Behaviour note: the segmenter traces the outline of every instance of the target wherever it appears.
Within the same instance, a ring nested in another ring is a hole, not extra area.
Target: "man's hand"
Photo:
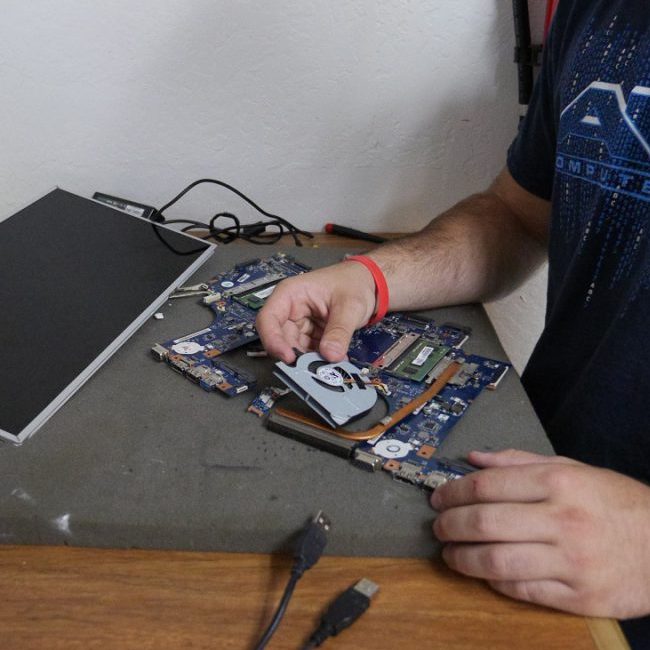
[[[361,264],[349,261],[285,280],[279,284],[257,317],[256,326],[264,347],[272,355],[288,363],[294,362],[295,357],[294,348],[304,351],[317,350],[329,361],[341,361],[345,356],[354,331],[368,322],[375,309],[375,286],[372,274]]]
[[[372,250],[369,255],[380,267],[387,281],[390,297],[390,310],[414,310],[486,300],[508,292],[545,258],[551,204],[533,195],[517,184],[505,168],[487,191],[468,198],[435,219],[423,230]],[[295,358],[294,347],[304,351],[316,349],[330,362],[344,359],[353,331],[366,324],[375,311],[375,288],[371,273],[360,263],[344,263],[286,280],[279,285],[258,316],[257,329],[268,352],[290,364]]]
[[[450,567],[464,574],[486,579],[494,589],[511,597],[583,615],[628,618],[650,613],[650,487],[612,471],[595,468],[563,457],[549,457],[512,450],[496,453],[471,453],[470,461],[485,469],[437,488],[430,501],[440,513],[433,526],[437,538],[444,543],[443,558]]]

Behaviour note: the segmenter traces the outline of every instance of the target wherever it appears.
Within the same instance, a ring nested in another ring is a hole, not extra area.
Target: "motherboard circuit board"
[[[255,324],[256,315],[278,283],[285,278],[303,273],[311,269],[283,253],[278,253],[270,257],[246,261],[196,287],[190,294],[204,294],[202,301],[214,314],[214,321],[206,328],[153,346],[151,352],[157,360],[166,362],[171,368],[208,391],[220,391],[230,398],[256,386],[256,378],[249,373],[232,365],[222,358],[223,354],[258,340]]]
[[[483,389],[495,389],[511,365],[505,362],[463,353],[462,347],[471,335],[469,329],[453,324],[438,324],[412,313],[391,313],[380,322],[357,331],[354,335],[349,350],[349,361],[359,368],[365,382],[377,392],[382,408],[376,416],[377,422],[364,432],[354,428],[355,424],[334,428],[321,419],[298,414],[275,404],[290,392],[286,387],[266,387],[253,400],[248,410],[264,419],[269,429],[352,460],[355,465],[369,471],[384,470],[397,479],[429,489],[474,470],[464,462],[439,457],[438,448]],[[306,272],[309,268],[282,252],[267,258],[246,261],[196,287],[203,296],[202,302],[214,313],[214,321],[207,328],[152,346],[152,355],[207,391],[218,391],[230,398],[256,386],[256,378],[249,372],[237,368],[223,359],[225,353],[259,340],[255,325],[256,314],[281,280]]]
[[[466,474],[474,469],[465,463],[438,457],[438,448],[483,389],[496,389],[511,364],[464,353],[461,347],[469,337],[469,331],[457,325],[437,325],[432,321],[407,313],[392,313],[375,325],[358,330],[353,337],[348,356],[375,388],[385,404],[385,410],[380,421],[387,423],[385,428],[369,427],[367,436],[348,427],[327,431],[328,426],[280,408],[269,414],[269,428],[351,459],[355,465],[370,471],[385,470],[395,478],[424,488],[433,489],[446,481]],[[446,378],[434,392],[431,388],[442,376]],[[428,392],[435,393],[425,400]]]

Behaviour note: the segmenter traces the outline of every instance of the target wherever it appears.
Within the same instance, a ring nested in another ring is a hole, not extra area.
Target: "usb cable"
[[[298,539],[294,556],[294,563],[291,571],[291,575],[279,605],[270,623],[258,644],[255,650],[263,650],[266,646],[277,629],[285,613],[297,582],[307,570],[311,568],[320,558],[327,543],[327,533],[331,527],[331,521],[321,510],[307,526]]]

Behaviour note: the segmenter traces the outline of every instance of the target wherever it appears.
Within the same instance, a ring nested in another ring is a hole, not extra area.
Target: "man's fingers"
[[[296,359],[292,348],[305,341],[305,336],[310,337],[310,347],[320,339],[319,352],[330,362],[340,361],[345,358],[354,330],[368,321],[375,304],[375,289],[372,274],[361,264],[340,264],[283,280],[277,287],[258,315],[256,324],[262,343],[269,353],[289,363]],[[290,328],[291,324],[298,326],[299,332]]]
[[[317,350],[320,340],[319,338],[315,338],[311,336],[306,334],[302,334],[299,338],[297,349],[304,352]]]
[[[265,307],[258,314],[256,320],[256,327],[263,345],[269,354],[282,360],[287,363],[291,363],[296,359],[292,348],[298,341],[288,339],[285,326],[288,321],[291,308],[291,300],[278,289],[271,298]]]
[[[546,465],[538,464],[524,467],[516,466],[491,468],[472,473],[460,479],[450,481],[436,489],[431,498],[431,504],[435,509],[440,511],[459,506],[482,503],[511,502],[521,502],[528,503],[541,501],[547,498],[550,492],[548,482],[542,479]]]
[[[313,321],[309,319],[305,319],[305,321],[298,326],[302,334],[305,334],[316,340],[321,340],[323,333],[323,326],[319,322]]]
[[[468,456],[468,460],[473,464],[479,467],[501,467],[515,465],[523,465],[537,463],[550,463],[577,464],[577,462],[565,457],[557,456],[548,456],[520,450],[511,449],[495,452],[488,452],[472,451]]]
[[[449,567],[465,575],[489,580],[506,581],[558,579],[562,574],[564,561],[555,545],[540,543],[496,543],[494,544],[449,544],[443,548],[443,558]]]
[[[295,341],[288,338],[285,330],[282,326],[273,316],[269,315],[264,317],[265,324],[260,328],[260,322],[262,315],[261,311],[255,324],[258,331],[262,330],[266,333],[260,337],[263,345],[267,352],[272,356],[280,359],[286,363],[292,363],[295,359],[295,354],[293,349],[297,344],[297,338]]]
[[[360,324],[362,305],[356,300],[342,300],[332,306],[328,321],[325,325],[319,348],[320,352],[325,359],[331,362],[340,361],[345,358],[354,331]]]
[[[539,580],[489,580],[488,584],[496,591],[512,598],[574,613],[584,613],[580,606],[580,602],[576,597],[575,591],[562,581],[551,579],[541,579]]]
[[[433,531],[440,542],[554,542],[557,536],[550,507],[544,504],[493,503],[458,507],[440,513],[434,522]]]

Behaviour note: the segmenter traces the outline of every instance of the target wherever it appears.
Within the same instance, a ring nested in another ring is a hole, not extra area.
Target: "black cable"
[[[242,236],[241,232],[245,230],[248,226],[242,227],[239,220],[235,215],[225,212],[221,212],[213,216],[208,224],[194,220],[184,219],[173,219],[165,220],[164,224],[173,224],[186,223],[190,224],[181,229],[182,232],[187,232],[196,228],[208,230],[209,234],[201,239],[214,239],[220,243],[226,244]],[[228,218],[232,220],[235,225],[223,228],[217,228],[215,223],[218,218]]]
[[[343,592],[332,602],[323,616],[319,626],[314,632],[307,643],[303,646],[302,650],[311,650],[321,645],[329,637],[338,635],[342,631],[353,624],[368,608],[372,599],[378,590],[378,585],[365,577]]]
[[[301,534],[297,542],[294,554],[294,562],[289,580],[279,605],[274,614],[272,619],[259,642],[255,647],[255,650],[263,650],[266,646],[277,629],[285,613],[296,585],[301,576],[316,563],[321,556],[327,543],[327,533],[331,526],[331,522],[321,510],[310,522]]]
[[[296,585],[302,574],[298,574],[292,571],[290,579],[286,586],[281,600],[278,606],[271,622],[264,633],[256,648],[260,650],[266,646],[277,629],[285,613]]]
[[[191,183],[156,212],[156,216],[166,224],[179,223],[189,224],[184,231],[194,228],[206,229],[209,233],[205,238],[211,238],[221,243],[226,244],[237,239],[242,239],[251,243],[262,245],[269,245],[275,243],[286,233],[292,236],[297,246],[303,246],[298,236],[313,237],[311,233],[300,229],[284,218],[268,212],[262,208],[242,192],[231,185],[219,180],[206,178],[197,180]],[[234,214],[226,212],[220,212],[214,215],[207,224],[202,222],[188,219],[165,219],[163,213],[177,202],[196,186],[205,183],[214,184],[228,189],[270,220],[242,226],[240,221]],[[233,225],[222,228],[217,227],[216,223],[219,218],[226,218],[233,221]],[[278,232],[267,232],[268,227]]]

